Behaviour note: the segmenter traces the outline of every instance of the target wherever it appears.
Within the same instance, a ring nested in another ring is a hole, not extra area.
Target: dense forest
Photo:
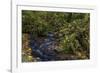
[[[89,34],[90,26],[90,14],[88,13],[84,13],[66,12],[59,12],[41,11],[23,10],[22,11],[22,62],[27,62],[44,61],[51,61],[68,60],[80,60],[89,59],[90,57],[90,46],[89,48],[90,40],[90,32]]]

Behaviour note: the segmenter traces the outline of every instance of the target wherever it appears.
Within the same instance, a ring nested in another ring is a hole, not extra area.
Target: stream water
[[[30,46],[32,49],[32,54],[39,58],[40,61],[48,61],[57,59],[55,49],[55,37],[54,39],[53,34],[48,34],[48,36],[47,37],[43,39],[41,43],[39,43],[39,38],[38,40],[34,39],[33,38],[30,42]],[[40,41],[41,41],[41,40],[40,39]]]

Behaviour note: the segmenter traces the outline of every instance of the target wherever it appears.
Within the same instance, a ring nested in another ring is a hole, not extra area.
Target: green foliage
[[[87,56],[84,58],[89,58],[89,54],[90,46],[89,48],[90,41],[89,43],[90,39],[89,33],[90,27],[89,29],[90,19],[90,14],[88,13],[78,13],[58,12],[54,12],[38,11],[29,11],[23,10],[22,13],[22,33],[26,33],[34,35],[32,36],[35,37],[40,37],[40,35],[45,36],[46,36],[48,32],[53,32],[55,35],[56,39],[59,44],[59,48],[62,48],[61,52],[68,54],[68,53],[72,54],[76,54],[77,56],[76,52],[80,52],[82,54],[84,52],[86,52],[85,56]],[[80,59],[83,57],[79,57]]]

